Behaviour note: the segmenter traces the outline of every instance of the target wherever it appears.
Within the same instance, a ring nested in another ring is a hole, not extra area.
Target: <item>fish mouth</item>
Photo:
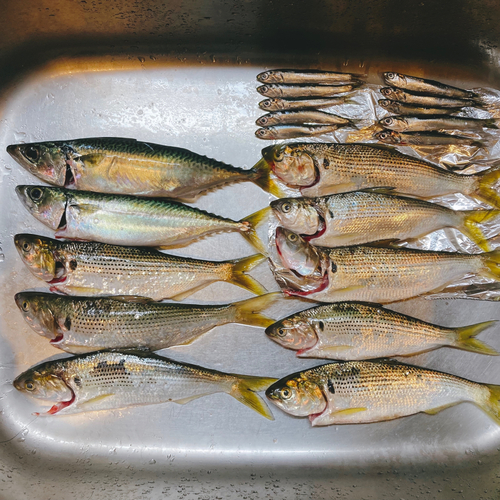
[[[55,337],[48,342],[53,345],[56,345],[62,342],[64,338],[64,335],[60,333]]]
[[[70,400],[66,401],[62,401],[57,403],[50,408],[47,412],[41,413],[36,412],[36,413],[32,414],[36,416],[47,415],[54,415],[58,413],[62,410],[66,408],[67,408],[74,403],[76,399],[76,395],[74,391],[69,385],[65,383],[65,384],[71,392],[71,396]]]
[[[317,210],[318,220],[319,220],[318,229],[315,234],[309,235],[301,235],[304,240],[309,242],[310,241],[314,239],[318,238],[324,234],[326,230],[326,223],[324,217]]]

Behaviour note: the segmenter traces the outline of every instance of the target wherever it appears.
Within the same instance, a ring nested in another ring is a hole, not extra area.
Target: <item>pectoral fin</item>
[[[188,403],[194,400],[207,395],[208,393],[206,394],[200,394],[180,399],[174,400],[172,401],[175,402],[175,403],[183,405]]]
[[[204,283],[202,284],[197,286],[186,291],[170,297],[173,300],[177,301],[181,301],[190,296],[196,292],[202,289],[208,285],[208,283]]]
[[[98,166],[102,160],[106,159],[104,158],[109,158],[109,155],[101,153],[96,153],[94,154],[83,155],[78,159],[83,163],[84,163],[86,168]]]
[[[332,415],[339,416],[346,416],[364,411],[368,410],[367,409],[366,407],[359,407],[355,408],[350,408],[333,412]]]
[[[80,408],[90,406],[96,403],[98,403],[109,397],[114,395],[114,393],[111,393],[107,394],[103,394],[90,399],[82,403],[78,403]]]
[[[424,412],[430,415],[434,415],[445,409],[455,405],[459,403],[458,402],[454,402],[452,403],[451,403],[440,406],[427,410]]]

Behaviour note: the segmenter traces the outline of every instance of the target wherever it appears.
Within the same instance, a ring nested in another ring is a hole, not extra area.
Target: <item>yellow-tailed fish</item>
[[[488,170],[472,175],[465,175],[445,170],[433,164],[411,156],[405,155],[388,146],[359,144],[313,143],[298,142],[269,146],[263,149],[261,162],[267,162],[277,177],[290,187],[299,188],[303,196],[312,197],[372,188],[384,188],[394,190],[395,193],[406,194],[425,199],[455,193],[460,193],[477,198],[500,209],[500,197],[494,187],[500,177],[500,168],[495,166]]]
[[[446,346],[489,355],[499,355],[497,351],[475,338],[480,332],[494,325],[497,321],[488,321],[463,327],[444,327],[425,322],[409,316],[385,309],[377,304],[353,302],[340,302],[311,308],[289,316],[268,327],[265,332],[272,340],[284,347],[297,351],[298,357],[349,360],[357,360],[395,356],[408,356]]]
[[[321,302],[354,301],[388,303],[439,291],[469,274],[473,274],[500,281],[500,249],[480,254],[465,254],[454,252],[427,251],[403,248],[381,248],[370,246],[351,246],[331,249],[313,246],[298,235],[279,226],[276,231],[276,247],[280,258],[286,270],[274,269],[275,276],[287,295],[303,296]]]
[[[312,244],[327,247],[355,245],[384,240],[401,240],[416,239],[424,235],[446,227],[457,228],[484,250],[490,250],[490,246],[479,225],[500,215],[500,210],[478,210],[458,211],[436,204],[413,198],[408,198],[373,192],[358,191],[315,198],[287,198],[273,201],[270,206],[282,226],[301,235]]]
[[[23,261],[35,276],[45,281],[51,286],[51,290],[71,295],[128,295],[146,297],[156,300],[170,298],[180,300],[207,286],[220,280],[237,285],[259,295],[266,292],[265,288],[246,273],[267,258],[259,254],[240,259],[216,262],[169,255],[152,249],[127,247],[91,242],[66,242],[29,234],[17,234],[14,239],[16,247]]]
[[[261,314],[262,310],[270,306],[282,295],[278,292],[260,296],[234,303],[217,305],[174,304],[143,301],[131,301],[115,298],[69,297],[56,294],[36,292],[22,292],[15,295],[15,300],[24,318],[36,333],[49,339],[52,346],[71,353],[80,353],[106,349],[135,348],[146,348],[152,350],[158,350],[174,346],[188,344],[215,327],[230,323],[237,323],[260,327],[266,327],[272,324],[273,320]]]
[[[377,361],[346,361],[327,364],[293,374],[283,378],[269,387],[266,392],[268,399],[282,410],[294,416],[309,417],[312,426],[365,423],[384,421],[423,412],[433,415],[444,409],[463,402],[473,403],[487,413],[496,423],[500,425],[500,386],[473,382],[453,375],[401,363]]]
[[[264,390],[277,379],[227,373],[178,362],[154,354],[139,352],[100,351],[62,359],[49,361],[34,366],[17,377],[14,382],[14,388],[34,398],[54,404],[44,415],[64,415],[90,411],[124,408],[133,406],[171,402],[184,404],[203,396],[221,392],[227,393],[268,419],[273,420],[273,416],[265,403],[256,392]]]
[[[133,139],[119,138],[84,138],[72,140],[8,145],[7,150],[14,159],[30,172],[45,182],[56,186],[79,190],[152,197],[166,197],[188,201],[193,201],[204,192],[235,182],[252,181],[263,189],[279,197],[280,190],[270,178],[270,170],[265,168],[241,169],[190,151],[186,149],[142,142]]]
[[[261,253],[266,253],[266,248],[256,233],[256,227],[267,219],[268,208],[263,209],[239,221],[224,218],[178,202],[165,199],[151,199],[125,195],[111,195],[86,191],[76,191],[53,187],[24,185],[16,187],[16,191],[22,203],[32,215],[50,228],[56,231],[56,238],[88,240],[120,245],[133,245],[165,248],[184,245],[208,235],[220,232],[238,232],[246,239]]]

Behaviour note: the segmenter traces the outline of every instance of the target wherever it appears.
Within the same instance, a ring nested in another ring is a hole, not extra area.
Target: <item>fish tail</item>
[[[493,320],[463,327],[456,328],[455,331],[457,335],[455,347],[468,351],[490,355],[499,355],[500,353],[483,342],[475,338],[478,334],[493,325],[497,323],[497,321]]]
[[[267,250],[264,244],[257,234],[256,229],[259,225],[266,221],[271,209],[270,207],[266,207],[262,209],[240,220],[240,221],[245,227],[241,229],[240,233],[244,237],[257,249],[257,251],[264,255],[267,255]]]
[[[493,251],[478,255],[482,258],[484,267],[482,274],[486,277],[500,281],[500,248],[493,250]]]
[[[265,294],[267,290],[256,280],[246,273],[268,258],[262,254],[257,254],[230,262],[232,263],[231,273],[227,281],[250,291],[255,294],[260,295]]]
[[[235,322],[242,324],[266,328],[276,321],[263,315],[258,312],[269,307],[278,300],[282,296],[282,292],[273,292],[246,300],[234,303],[233,305],[235,309]]]
[[[483,125],[485,128],[498,129],[498,120],[494,118],[490,118],[492,119],[488,119],[483,122],[484,123]]]
[[[500,178],[500,164],[496,164],[491,168],[483,172],[481,172],[475,175],[477,179],[475,190],[472,194],[480,199],[493,206],[500,209],[500,194],[492,187],[497,183]]]
[[[265,378],[261,377],[236,375],[237,379],[233,385],[229,394],[245,405],[251,408],[269,420],[275,420],[269,408],[265,402],[255,391],[264,391],[272,384],[278,380],[274,378]]]
[[[489,394],[486,400],[479,402],[479,406],[499,424],[500,424],[500,385],[484,384],[489,390]]]
[[[263,158],[257,162],[251,170],[253,174],[253,182],[260,187],[265,191],[268,192],[278,198],[282,198],[286,197],[286,194],[277,184],[271,177],[271,173],[272,171],[268,162]]]
[[[463,219],[461,227],[461,231],[481,248],[486,251],[490,251],[490,246],[487,239],[478,224],[483,224],[492,219],[500,215],[500,210],[471,210],[469,211],[462,211]]]

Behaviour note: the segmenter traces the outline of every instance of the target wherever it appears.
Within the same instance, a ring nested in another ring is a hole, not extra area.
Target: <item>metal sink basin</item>
[[[271,67],[307,67],[367,73],[370,82],[379,83],[378,71],[393,70],[439,79],[453,85],[500,87],[500,6],[477,2],[312,1],[308,2],[129,1],[5,0],[0,20],[0,185],[2,209],[0,216],[1,275],[0,362],[0,499],[145,498],[214,499],[218,498],[481,499],[498,498],[500,485],[500,427],[474,406],[465,403],[432,416],[421,414],[380,424],[311,428],[307,419],[295,419],[272,407],[276,420],[270,422],[223,394],[202,398],[183,406],[168,404],[64,417],[33,417],[39,406],[11,387],[14,376],[42,359],[62,355],[25,324],[12,298],[16,292],[42,286],[20,262],[11,237],[18,232],[53,235],[25,211],[14,192],[15,185],[39,183],[8,156],[4,148],[11,143],[98,136],[120,136],[183,147],[238,166],[251,167],[266,144],[255,137],[255,119],[259,117],[256,73]],[[279,377],[322,361],[302,360],[268,340],[262,330],[236,325],[221,326],[190,346],[162,351],[163,355],[221,370]],[[460,325],[500,318],[500,304],[493,302],[418,299],[395,305],[391,308],[444,325]],[[444,348],[408,361],[487,383],[500,383],[500,359]],[[197,207],[238,219],[268,204],[268,195],[250,183],[220,189],[201,198]],[[237,258],[254,252],[238,234],[221,234],[206,239],[174,253],[205,258]],[[192,301],[221,302],[248,298],[246,292],[226,284],[216,284],[193,296]],[[270,290],[278,289],[265,263],[252,273]],[[480,337],[500,350],[499,326]],[[296,302],[285,310],[275,309],[276,317],[307,306]]]

